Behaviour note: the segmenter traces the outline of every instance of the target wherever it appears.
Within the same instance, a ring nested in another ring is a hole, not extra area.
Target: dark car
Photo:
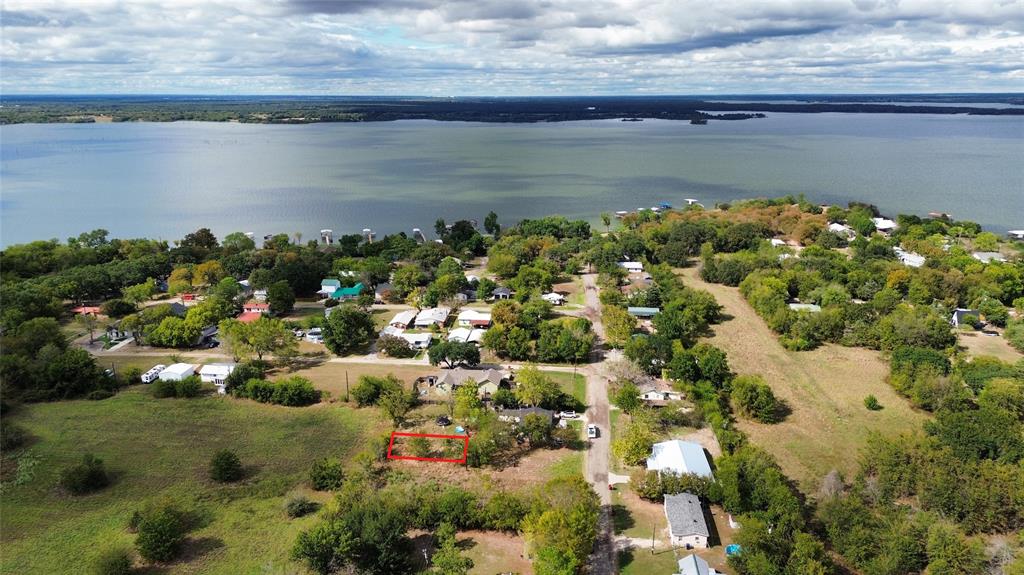
[[[447,426],[451,424],[451,421],[449,417],[445,416],[441,415],[443,416],[439,416],[436,420],[437,425],[443,427]]]

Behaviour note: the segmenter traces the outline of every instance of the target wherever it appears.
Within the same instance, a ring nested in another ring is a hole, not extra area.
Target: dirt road
[[[601,507],[598,536],[590,562],[589,574],[598,575],[609,575],[617,572],[616,565],[617,560],[611,515],[611,495],[609,489],[610,423],[607,383],[602,366],[607,359],[603,345],[599,344],[595,351],[598,361],[589,365],[585,371],[588,379],[587,392],[588,409],[586,413],[587,423],[596,425],[599,430],[598,437],[590,440],[590,445],[585,457],[585,477],[600,497]],[[585,307],[584,314],[593,324],[594,332],[602,343],[605,335],[600,313],[600,305],[595,274],[585,274],[583,278]]]

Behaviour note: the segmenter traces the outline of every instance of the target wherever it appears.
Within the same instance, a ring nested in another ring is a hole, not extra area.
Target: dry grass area
[[[478,469],[455,463],[403,460],[393,460],[389,463],[393,469],[403,471],[417,479],[426,482],[432,481],[447,485],[459,485],[471,489],[487,491],[498,490],[520,491],[540,486],[551,478],[550,468],[562,466],[567,462],[579,461],[578,452],[563,447],[563,449],[538,449],[524,455],[505,467]],[[448,431],[440,433],[452,433]]]
[[[965,349],[970,357],[991,356],[1010,363],[1014,363],[1024,358],[1024,354],[1017,351],[1001,335],[995,336],[984,335],[980,332],[959,332],[958,337],[958,344]]]
[[[837,469],[849,476],[855,471],[859,451],[870,432],[892,434],[919,429],[925,416],[915,410],[884,381],[889,369],[877,351],[828,345],[810,352],[791,352],[784,349],[775,336],[742,297],[737,288],[707,283],[700,279],[696,268],[682,271],[686,283],[692,287],[709,290],[714,295],[730,319],[714,327],[715,334],[709,341],[727,351],[732,369],[739,374],[757,374],[763,376],[778,397],[785,401],[791,411],[783,422],[771,426],[741,420],[739,426],[756,444],[774,455],[787,475],[796,481],[804,493],[814,493],[822,477],[832,469]],[[873,413],[864,407],[863,400],[869,394],[874,394],[885,409]]]
[[[467,531],[459,533],[457,539],[459,546],[463,548],[465,555],[473,560],[475,566],[470,570],[470,574],[491,575],[498,573],[517,573],[521,575],[533,575],[533,570],[530,561],[524,557],[525,542],[522,537],[498,532],[482,531]]]
[[[380,376],[393,375],[410,385],[418,377],[432,373],[437,369],[427,365],[423,366],[405,365],[394,365],[375,363],[337,363],[325,362],[316,366],[297,370],[291,374],[308,378],[316,388],[330,393],[332,397],[341,398],[346,395],[346,378],[350,387],[354,387],[361,375]]]

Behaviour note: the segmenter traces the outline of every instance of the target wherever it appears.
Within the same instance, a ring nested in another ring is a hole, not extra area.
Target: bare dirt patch
[[[1021,359],[1024,359],[1024,355],[1014,349],[1001,334],[997,336],[987,335],[977,332],[960,332],[958,336],[958,344],[965,349],[969,356],[973,357],[986,356],[992,356],[1009,363],[1014,363]]]
[[[885,382],[888,367],[878,352],[865,349],[826,345],[809,352],[791,352],[784,349],[775,336],[739,293],[738,289],[705,282],[699,278],[698,270],[692,268],[682,271],[687,285],[710,291],[731,318],[714,328],[714,336],[708,340],[728,352],[730,366],[738,374],[760,374],[791,411],[783,422],[771,426],[740,419],[739,428],[749,435],[753,443],[773,454],[787,475],[797,481],[802,491],[809,494],[815,492],[821,478],[833,468],[849,476],[855,472],[859,452],[871,432],[878,432],[890,435],[919,428],[926,416],[916,411]],[[873,413],[864,407],[863,400],[869,394],[875,395],[885,409]]]

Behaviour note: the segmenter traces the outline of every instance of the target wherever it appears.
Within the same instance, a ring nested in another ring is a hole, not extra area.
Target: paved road
[[[607,380],[604,376],[603,364],[607,359],[600,344],[595,352],[600,355],[599,361],[589,365],[585,371],[588,378],[587,395],[588,410],[586,414],[588,423],[598,425],[599,436],[591,441],[585,460],[585,477],[599,495],[601,506],[598,536],[590,562],[589,572],[593,575],[610,575],[616,573],[617,556],[615,549],[611,511],[611,495],[609,488],[610,423]],[[604,341],[605,334],[600,314],[600,304],[595,274],[585,274],[583,278],[585,307],[584,314],[593,324],[593,328],[600,341]]]

